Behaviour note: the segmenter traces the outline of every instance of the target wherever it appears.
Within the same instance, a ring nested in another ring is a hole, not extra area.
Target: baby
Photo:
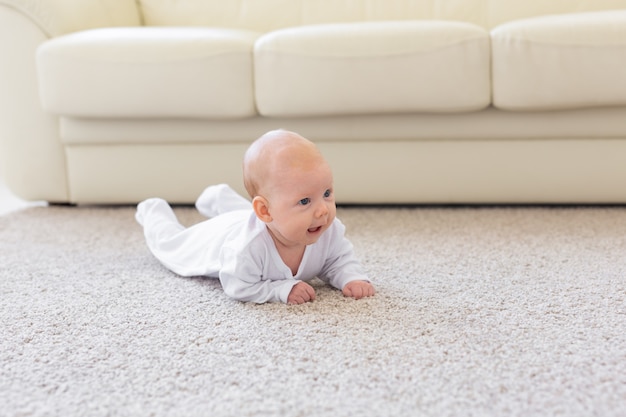
[[[344,295],[358,299],[374,295],[375,291],[354,255],[352,244],[344,237],[345,227],[336,217],[332,170],[314,144],[296,133],[283,130],[276,130],[267,133],[253,143],[245,153],[243,167],[244,184],[252,200],[247,200],[224,184],[207,188],[195,203],[198,210],[210,219],[187,228],[181,226],[166,200],[154,198],[143,201],[137,206],[136,219],[142,225],[149,249],[164,266],[181,276],[206,276],[219,278],[226,294],[234,299],[259,303],[278,301],[291,304],[300,304],[315,300],[315,289],[306,282],[316,277],[342,291]]]

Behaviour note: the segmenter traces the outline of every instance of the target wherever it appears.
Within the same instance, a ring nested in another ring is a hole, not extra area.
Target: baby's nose
[[[317,212],[317,217],[321,217],[327,215],[329,212],[328,206],[325,204],[323,203],[318,207]]]

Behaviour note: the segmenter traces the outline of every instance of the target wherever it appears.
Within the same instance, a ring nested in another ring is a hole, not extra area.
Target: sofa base
[[[626,197],[626,139],[586,139],[498,140],[443,140],[364,142],[322,142],[318,144],[334,170],[337,201],[344,204],[520,204],[625,204]],[[248,143],[212,143],[171,145],[162,144],[66,146],[71,202],[116,204],[133,203],[149,197],[162,197],[173,203],[193,203],[205,186],[218,183],[228,183],[242,193],[241,158]]]

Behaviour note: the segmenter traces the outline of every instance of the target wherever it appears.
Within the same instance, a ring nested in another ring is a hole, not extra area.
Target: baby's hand
[[[302,304],[311,301],[315,301],[315,291],[312,286],[305,282],[301,281],[294,286],[289,294],[287,302],[289,304]]]
[[[366,281],[351,281],[345,285],[342,291],[344,295],[348,297],[352,297],[356,299],[373,296],[375,294],[375,290],[372,284]]]

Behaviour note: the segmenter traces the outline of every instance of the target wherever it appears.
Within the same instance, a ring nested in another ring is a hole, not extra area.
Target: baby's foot
[[[211,218],[227,212],[251,208],[251,203],[243,197],[238,194],[227,185],[225,184],[220,184],[207,187],[197,199],[195,205],[198,211],[206,217]]]
[[[171,208],[168,203],[164,200],[160,198],[151,198],[146,200],[145,200],[138,204],[137,209],[135,216],[138,223],[143,226],[146,218],[149,215],[156,214],[154,213],[165,214],[168,218],[170,215],[175,218],[175,216]]]

